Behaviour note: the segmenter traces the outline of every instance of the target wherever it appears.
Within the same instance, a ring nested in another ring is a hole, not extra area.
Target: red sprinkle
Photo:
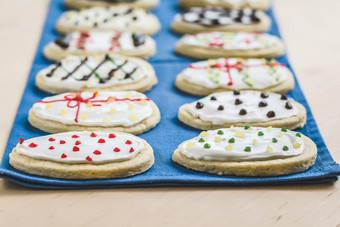
[[[98,143],[105,143],[105,140],[104,139],[100,139],[99,138]]]
[[[51,142],[55,141],[55,139],[53,138],[49,138],[50,143]]]
[[[75,146],[73,148],[74,153],[75,152],[76,152],[80,150],[79,147]]]
[[[96,150],[92,153],[96,155],[101,155],[102,153],[98,150]]]
[[[76,145],[80,145],[82,143],[80,141],[76,141],[75,144]]]
[[[22,144],[24,141],[24,139],[23,138],[19,138],[20,142],[18,143]]]
[[[129,140],[128,140],[124,143],[129,145],[133,143]]]
[[[134,151],[133,147],[131,147],[129,151],[131,153],[135,152]]]
[[[67,157],[67,155],[63,153],[61,156],[62,159],[63,157],[63,159]]]
[[[87,155],[86,160],[91,162],[92,160],[92,158],[88,156]]]
[[[96,135],[93,131],[90,136],[92,137],[96,137],[97,135],[97,133]]]
[[[54,146],[50,146],[49,149],[50,150],[54,150],[56,148]]]
[[[38,146],[38,145],[34,143],[30,143],[28,146],[31,148],[34,148]]]
[[[77,135],[73,135],[72,138],[79,138],[79,136]]]
[[[117,136],[114,134],[109,134],[109,138],[115,138]]]
[[[120,152],[120,149],[116,147],[115,149],[114,147],[114,152]]]
[[[60,144],[65,144],[66,142],[64,140],[60,140]]]

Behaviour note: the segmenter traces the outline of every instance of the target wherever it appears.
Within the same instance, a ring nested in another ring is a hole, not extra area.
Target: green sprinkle
[[[246,152],[250,152],[251,151],[251,147],[250,146],[246,146],[248,147],[245,147],[244,151]]]
[[[232,138],[228,140],[228,143],[234,143],[236,141],[234,140],[236,139]]]
[[[281,131],[283,132],[287,132],[287,129],[286,128],[282,128]]]
[[[261,131],[259,131],[258,134],[258,136],[263,136],[265,134]]]
[[[198,142],[204,142],[206,141],[202,138],[200,138]]]
[[[283,146],[282,150],[284,151],[288,151],[290,149],[286,146]]]
[[[275,143],[279,142],[278,141],[276,138],[272,138],[272,142]]]
[[[207,143],[205,145],[204,143],[204,148],[208,149],[211,148],[211,145]]]
[[[222,135],[225,133],[221,130],[218,130],[217,134]]]
[[[245,125],[244,129],[246,130],[250,128],[250,125]]]
[[[301,134],[300,133],[296,133],[296,136],[301,138]]]

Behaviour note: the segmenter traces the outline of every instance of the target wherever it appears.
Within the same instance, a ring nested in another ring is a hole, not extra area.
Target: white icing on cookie
[[[259,49],[263,48],[270,47],[279,42],[279,39],[275,36],[263,33],[263,34],[259,33],[241,32],[236,33],[228,32],[207,32],[203,33],[199,33],[192,35],[187,35],[182,38],[180,42],[184,43],[184,44],[192,46],[196,46],[208,48],[215,48],[229,50],[248,50]]]
[[[202,132],[199,136],[185,142],[183,144],[180,148],[181,153],[191,159],[213,161],[245,161],[284,158],[298,155],[302,153],[304,149],[304,142],[300,134],[289,130],[276,128],[268,128],[250,127],[247,129],[239,127],[228,129],[222,129]]]
[[[115,55],[102,55],[100,56],[91,56],[87,57],[71,56],[66,57],[57,64],[54,64],[40,71],[39,74],[43,76],[45,82],[49,87],[68,88],[74,90],[79,90],[85,87],[97,87],[101,88],[105,87],[109,87],[117,85],[134,83],[144,78],[152,75],[152,73],[146,64],[140,64],[142,60]],[[90,75],[90,77],[83,79],[86,75]]]
[[[183,78],[191,83],[206,87],[210,89],[214,89],[219,87],[233,89],[233,90],[250,89],[263,89],[280,84],[286,80],[291,73],[285,66],[279,63],[274,59],[247,59],[225,58],[218,59],[209,59],[211,60],[197,62],[192,64],[182,72]]]
[[[200,118],[202,120],[211,122],[215,125],[221,125],[226,123],[247,122],[264,122],[272,120],[287,118],[298,115],[298,108],[283,95],[281,95],[274,93],[263,93],[256,91],[249,91],[241,91],[240,94],[232,92],[221,92],[212,94],[188,105],[186,110],[196,118]]]
[[[153,16],[145,11],[146,10],[120,5],[122,6],[100,7],[94,7],[86,9],[79,11],[69,11],[63,14],[58,21],[58,25],[67,28],[75,30],[106,30],[125,31],[129,31],[136,32],[145,30],[145,24],[151,24],[158,23],[156,17]]]
[[[252,7],[256,6],[264,0],[205,0],[206,2],[213,3],[226,3],[234,6],[235,7],[242,7],[248,4],[248,5]]]
[[[142,140],[135,136],[127,134],[116,133],[88,132],[82,131],[84,132],[69,132],[38,137],[27,140],[20,139],[21,141],[15,148],[18,153],[35,159],[48,160],[63,163],[91,163],[96,164],[121,161],[131,159],[144,149],[144,144]]]
[[[31,110],[39,117],[45,119],[59,122],[64,124],[73,125],[98,126],[122,126],[129,127],[137,124],[152,115],[153,111],[149,99],[144,94],[134,91],[128,92],[122,91],[124,92],[93,92],[66,93],[54,96],[48,97],[34,104]]]

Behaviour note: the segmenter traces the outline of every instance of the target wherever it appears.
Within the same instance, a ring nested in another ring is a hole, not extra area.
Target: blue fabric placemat
[[[177,112],[180,105],[198,99],[175,89],[174,84],[176,75],[189,65],[192,61],[174,54],[175,43],[181,38],[173,34],[169,30],[172,19],[177,12],[177,0],[162,0],[161,4],[154,12],[159,18],[162,24],[162,30],[154,37],[157,43],[157,54],[149,60],[155,69],[160,82],[146,94],[158,105],[162,115],[160,123],[152,130],[139,136],[148,141],[154,149],[156,163],[150,170],[143,174],[137,176],[121,179],[93,180],[63,180],[30,175],[16,170],[9,165],[9,154],[18,142],[18,138],[22,137],[26,139],[47,134],[29,125],[27,119],[29,109],[35,102],[50,95],[41,91],[34,86],[34,82],[37,72],[52,63],[43,58],[43,47],[58,36],[54,30],[57,19],[64,10],[62,6],[62,0],[52,0],[39,46],[28,80],[27,84],[0,167],[0,176],[9,180],[25,186],[48,189],[93,188],[144,187],[171,186],[209,186],[232,185],[253,185],[317,183],[336,181],[340,172],[340,166],[334,162],[321,136],[310,109],[297,81],[295,89],[287,95],[305,105],[307,112],[307,125],[300,132],[308,136],[318,145],[318,155],[315,165],[306,172],[286,176],[274,177],[246,177],[220,176],[192,171],[172,162],[171,157],[173,152],[182,141],[189,139],[198,135],[199,131],[183,124],[177,120]],[[272,19],[273,23],[270,33],[280,37],[279,29],[271,9],[268,13]],[[277,59],[291,68],[286,55]]]

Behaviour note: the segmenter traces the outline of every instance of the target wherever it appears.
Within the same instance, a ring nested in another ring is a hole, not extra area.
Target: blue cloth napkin
[[[310,109],[297,81],[295,89],[288,94],[307,108],[307,125],[300,132],[308,136],[318,145],[318,155],[315,165],[305,172],[286,176],[274,177],[246,177],[220,176],[192,171],[174,163],[171,159],[172,153],[182,141],[189,139],[198,135],[199,131],[183,124],[177,120],[177,111],[182,104],[192,102],[198,98],[176,90],[174,83],[176,75],[189,65],[192,61],[174,54],[175,43],[181,38],[170,32],[170,25],[174,15],[178,12],[176,0],[163,0],[158,8],[154,12],[162,22],[162,30],[154,37],[157,43],[157,54],[149,60],[155,69],[160,83],[146,94],[157,103],[162,115],[160,123],[152,130],[139,136],[148,141],[154,149],[156,163],[150,170],[143,174],[123,179],[91,180],[65,180],[42,177],[26,174],[16,170],[9,165],[9,154],[16,145],[20,137],[27,139],[47,134],[29,125],[27,120],[29,108],[36,102],[49,95],[41,91],[34,86],[34,80],[37,72],[52,63],[43,58],[43,47],[58,36],[54,29],[57,20],[63,11],[62,0],[52,0],[36,56],[31,70],[26,88],[20,105],[0,168],[0,176],[22,185],[39,188],[50,189],[95,188],[140,187],[173,186],[182,186],[253,185],[318,183],[336,181],[340,171],[340,167],[333,160],[321,136]],[[268,13],[273,22],[270,34],[281,36],[273,13],[270,9]],[[291,68],[286,55],[277,59]]]

